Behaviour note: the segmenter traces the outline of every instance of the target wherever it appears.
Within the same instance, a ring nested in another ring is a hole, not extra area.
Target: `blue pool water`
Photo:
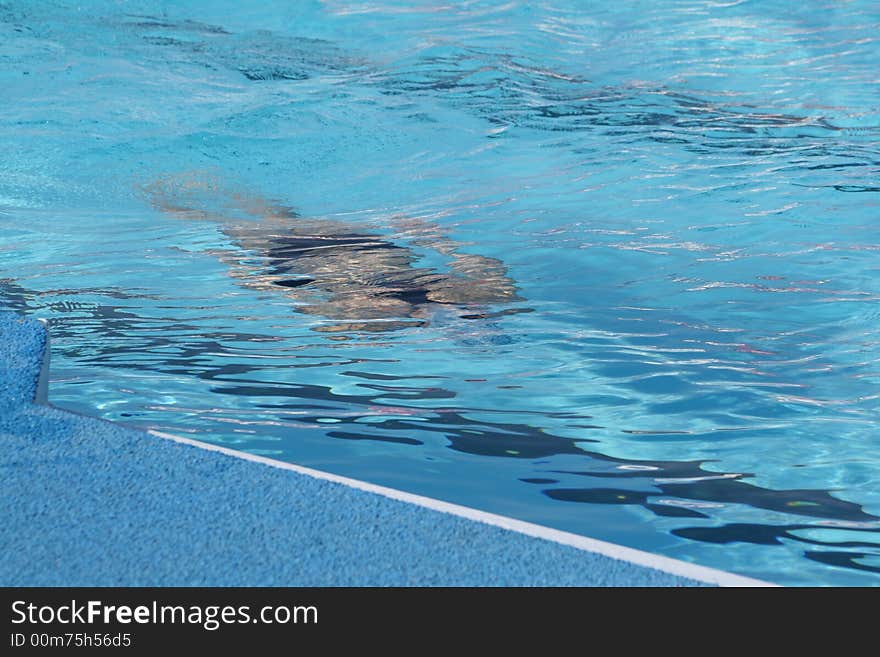
[[[880,581],[880,310],[880,92],[880,6],[875,2],[456,2],[205,2],[2,0],[0,15],[0,307],[48,319],[53,337],[51,399],[61,407],[223,444],[780,583],[877,585]]]

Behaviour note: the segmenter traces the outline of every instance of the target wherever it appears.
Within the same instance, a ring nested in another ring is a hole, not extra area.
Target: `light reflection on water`
[[[876,83],[878,9],[870,3],[792,8],[786,3],[592,3],[459,3],[453,8],[407,3],[267,3],[254,12],[217,2],[180,7],[144,0],[125,10],[97,1],[78,14],[53,3],[0,3],[0,75],[10,100],[0,122],[5,148],[0,156],[0,298],[3,306],[51,319],[54,403],[119,421],[184,434],[785,583],[874,584],[878,573],[878,376],[876,199],[880,135]],[[291,231],[313,236],[324,225],[371,242],[353,268],[351,248],[338,258],[304,260],[270,250]],[[431,286],[461,274],[516,295],[440,296]],[[155,182],[196,181],[164,203],[156,203]],[[361,303],[320,305],[341,290]]]

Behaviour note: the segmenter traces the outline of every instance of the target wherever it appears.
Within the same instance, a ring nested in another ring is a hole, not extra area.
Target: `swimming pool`
[[[656,3],[382,2],[177,3],[151,2],[0,2],[0,76],[6,100],[0,121],[0,306],[48,319],[53,337],[51,399],[59,406],[125,423],[185,435],[776,582],[791,584],[877,584],[880,567],[878,249],[877,229],[880,115],[876,70],[880,13],[875,3],[689,2]]]

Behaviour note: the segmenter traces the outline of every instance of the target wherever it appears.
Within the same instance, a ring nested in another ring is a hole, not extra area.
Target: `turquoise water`
[[[875,2],[424,2],[112,2],[0,1],[0,306],[49,319],[53,338],[52,401],[65,408],[222,444],[785,584],[875,585],[880,583],[880,348],[877,214],[880,209],[880,8]],[[337,258],[276,256],[284,239],[323,230],[372,242],[357,255],[336,243]],[[416,272],[459,287],[442,299],[431,285],[389,290],[388,279]],[[468,297],[484,280],[494,294]]]

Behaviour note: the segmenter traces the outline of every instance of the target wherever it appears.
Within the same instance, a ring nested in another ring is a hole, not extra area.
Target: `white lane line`
[[[760,580],[738,575],[627,547],[463,506],[313,469],[204,442],[149,429],[148,433],[157,437],[280,469],[288,470],[317,479],[329,481],[382,496],[535,537],[642,566],[707,583],[730,587],[774,587],[778,585]]]

